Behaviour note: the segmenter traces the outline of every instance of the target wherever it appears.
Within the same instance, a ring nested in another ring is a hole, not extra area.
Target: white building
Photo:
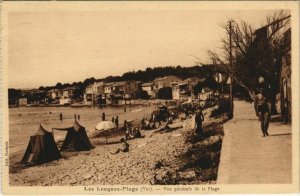
[[[86,87],[84,95],[84,103],[87,104],[94,104],[94,105],[98,103],[98,100],[100,96],[102,96],[103,91],[104,93],[104,83],[102,82],[96,82]]]
[[[147,92],[148,95],[152,97],[155,97],[154,87],[154,83],[143,83],[141,86],[142,90]]]
[[[19,98],[18,102],[19,100],[19,106],[27,106],[28,102],[27,98]]]
[[[185,99],[187,100],[191,95],[191,90],[190,92],[188,83],[182,82],[174,82],[176,83],[172,83],[172,99],[175,100]]]
[[[213,98],[213,91],[209,88],[206,87],[202,88],[201,94],[200,92],[198,95],[198,99],[201,101],[205,101],[209,98]]]
[[[67,105],[71,104],[71,99],[69,97],[63,96],[59,99],[59,104],[62,105]]]
[[[61,95],[61,93],[59,89],[50,89],[52,90],[48,91],[49,94],[48,95],[50,99],[54,100],[55,99],[59,99]]]
[[[59,100],[61,106],[62,105],[71,104],[72,100],[74,96],[74,91],[78,88],[74,87],[68,87],[62,90],[62,94]]]

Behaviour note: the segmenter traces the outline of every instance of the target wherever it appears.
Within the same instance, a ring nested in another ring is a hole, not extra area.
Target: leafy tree
[[[193,88],[194,94],[197,95],[200,93],[201,93],[202,89],[202,87],[201,82],[198,82]]]
[[[290,22],[290,16],[288,12],[282,11],[278,11],[273,15],[266,18],[266,25],[259,29],[254,30],[252,26],[243,21],[239,23],[232,22],[234,25],[231,31],[232,47],[232,65],[230,62],[230,43],[229,36],[221,40],[222,46],[222,52],[218,53],[212,50],[208,51],[210,57],[217,70],[224,72],[231,76],[236,83],[244,88],[249,94],[252,99],[254,99],[257,82],[257,78],[260,76],[264,76],[266,81],[270,84],[271,90],[270,97],[274,109],[274,102],[276,94],[279,90],[279,74],[281,67],[281,57],[287,53],[292,48],[289,42],[283,37],[281,32],[287,30]],[[224,28],[228,34],[230,30],[226,25]]]
[[[148,95],[147,91],[145,91],[141,89],[138,91],[137,97],[143,99],[147,100],[150,99],[150,95]]]
[[[58,82],[55,87],[55,88],[60,89],[64,88],[63,87],[63,85],[59,82]]]
[[[40,86],[39,89],[41,91],[45,90],[45,87],[44,86]]]
[[[206,78],[202,84],[202,87],[209,87],[211,89],[215,90],[220,89],[220,84],[216,82],[214,78],[211,76],[210,76]]]
[[[157,97],[158,95],[158,99],[172,99],[172,88],[170,87],[164,87],[160,89],[159,89],[158,93]]]

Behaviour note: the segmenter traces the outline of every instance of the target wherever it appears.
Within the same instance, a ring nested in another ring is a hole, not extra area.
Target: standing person
[[[141,123],[141,128],[144,129],[145,129],[145,118],[142,118]]]
[[[77,119],[77,115],[75,113],[74,115],[74,119],[76,120]]]
[[[115,121],[115,123],[118,131],[119,124],[119,120],[118,116],[116,116]]]
[[[78,116],[78,120],[80,120],[80,115],[78,113],[77,118]]]
[[[103,111],[102,116],[102,121],[105,121],[105,113]]]
[[[269,123],[270,115],[270,104],[267,98],[263,93],[263,89],[259,89],[259,91],[257,95],[255,96],[255,100],[254,104],[256,113],[256,116],[258,116],[260,121],[261,121],[261,129],[264,137],[269,135],[268,132]]]
[[[112,118],[112,122],[115,123],[115,120],[113,116]]]
[[[286,96],[283,101],[283,105],[282,109],[283,119],[282,120],[284,124],[287,124],[289,119],[288,106],[288,100]]]
[[[185,114],[186,118],[185,116],[186,119],[189,118],[189,113],[187,108],[185,108]]]
[[[198,135],[202,137],[203,135],[202,123],[204,120],[204,116],[201,108],[198,108],[200,109],[196,111],[195,122],[195,131],[196,135]]]
[[[60,121],[64,120],[63,119],[63,116],[61,112],[60,114]]]
[[[126,105],[124,108],[124,112],[126,113]]]
[[[264,77],[260,76],[258,79],[258,83],[257,87],[258,91],[257,94],[262,93],[263,96],[266,97],[268,103],[269,113],[269,120],[271,116],[271,109],[270,94],[270,86],[268,82],[266,81],[265,81]]]

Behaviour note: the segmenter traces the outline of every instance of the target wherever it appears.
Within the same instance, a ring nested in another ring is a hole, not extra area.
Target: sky
[[[271,14],[273,10],[245,10],[241,11],[227,10],[220,10],[216,11],[196,9],[190,10],[171,9],[165,10],[145,10],[141,9],[125,10],[121,8],[116,10],[70,11],[60,11],[38,12],[34,11],[10,12],[8,16],[8,64],[9,88],[37,88],[41,86],[52,86],[59,82],[64,83],[71,83],[81,81],[87,78],[93,77],[97,79],[112,75],[121,75],[128,71],[144,70],[148,67],[166,66],[170,65],[195,66],[199,60],[195,56],[203,61],[207,61],[207,50],[217,48],[220,44],[220,39],[226,35],[222,26],[230,19],[237,21],[244,20],[257,28],[264,24],[266,16]]]

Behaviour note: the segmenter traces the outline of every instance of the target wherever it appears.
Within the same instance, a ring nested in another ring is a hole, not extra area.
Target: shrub
[[[227,115],[230,111],[230,100],[228,99],[220,99],[218,102],[218,108],[212,111],[210,118],[211,117],[216,117],[222,114],[227,113]]]

